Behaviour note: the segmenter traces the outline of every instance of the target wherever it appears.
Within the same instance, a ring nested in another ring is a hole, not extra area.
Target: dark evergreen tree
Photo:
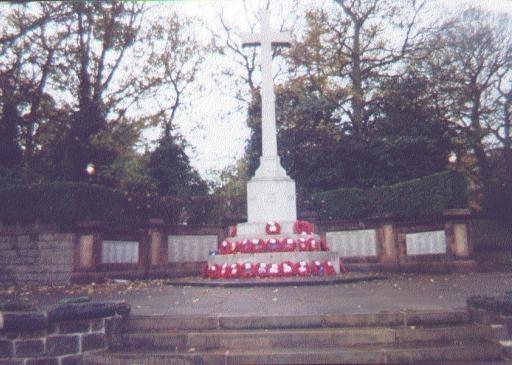
[[[113,149],[100,143],[94,143],[94,139],[102,132],[106,131],[106,123],[105,118],[98,104],[90,100],[82,101],[78,111],[74,115],[71,122],[71,126],[66,139],[63,165],[65,178],[74,181],[87,181],[89,178],[86,171],[87,165],[91,163],[98,169],[102,168],[113,162],[116,156]]]
[[[21,119],[15,103],[3,97],[2,103],[2,107],[0,119],[0,165],[4,167],[12,168],[20,165],[22,161],[22,151],[19,142],[19,129],[21,125]]]
[[[403,80],[397,79],[384,84],[382,88],[382,97],[375,123],[371,144],[371,150],[378,162],[380,179],[387,184],[432,174],[447,169],[449,153],[455,148],[452,142],[454,133],[444,115],[432,104],[429,92],[428,80],[413,75]]]
[[[174,195],[203,196],[207,194],[208,188],[206,184],[201,178],[197,171],[190,165],[190,161],[183,148],[182,144],[178,143],[172,135],[166,133],[160,140],[156,149],[150,154],[149,163],[149,174],[154,181],[157,187],[158,193],[162,195]]]

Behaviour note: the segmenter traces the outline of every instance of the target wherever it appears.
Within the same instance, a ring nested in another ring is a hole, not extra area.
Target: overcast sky
[[[199,78],[206,92],[193,94],[189,96],[190,105],[178,113],[176,122],[181,132],[193,148],[189,152],[192,163],[205,178],[215,178],[216,172],[232,164],[243,155],[244,143],[250,133],[246,125],[246,112],[234,112],[238,105],[234,98],[237,90],[230,86],[229,79],[220,91],[218,85],[209,77],[210,69],[216,66],[216,62],[226,62],[227,60],[210,59],[205,65]],[[200,17],[206,23],[212,27],[216,19],[216,14],[219,10],[224,9],[228,21],[232,24],[239,24],[241,33],[247,31],[245,22],[240,15],[243,11],[242,2],[235,0],[187,0],[163,4],[186,14]],[[492,11],[509,13],[512,17],[512,0],[430,0],[437,1],[449,11],[457,11],[458,8],[470,5],[479,6]],[[291,3],[287,0],[278,1],[272,0],[270,10],[274,13],[282,12]],[[249,7],[256,9],[266,3],[261,0],[248,0]],[[151,141],[158,137],[158,131],[149,131],[146,135],[147,140]]]

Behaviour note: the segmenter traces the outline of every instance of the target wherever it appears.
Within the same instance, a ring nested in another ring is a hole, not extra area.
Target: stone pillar
[[[94,269],[95,265],[94,258],[94,234],[85,234],[79,236],[78,241],[79,239],[78,246],[78,270],[89,270]]]
[[[167,262],[167,251],[165,246],[164,237],[164,232],[163,228],[164,224],[163,220],[159,219],[150,219],[149,222],[148,236],[149,244],[149,257],[148,262],[149,270],[157,270],[164,269]]]
[[[397,269],[399,265],[399,256],[397,238],[394,225],[391,223],[384,223],[379,230],[379,235],[380,255],[379,260],[383,267],[390,269]]]
[[[150,238],[150,267],[159,267],[161,263],[162,245],[162,233],[158,230],[152,228],[149,232]]]
[[[469,209],[451,209],[443,212],[445,219],[445,231],[446,235],[447,251],[456,258],[465,258],[469,257],[471,253],[471,249],[469,229],[469,225],[470,213]]]
[[[94,271],[101,260],[101,253],[102,231],[103,227],[100,221],[86,221],[78,224],[77,230],[75,252],[75,271]]]

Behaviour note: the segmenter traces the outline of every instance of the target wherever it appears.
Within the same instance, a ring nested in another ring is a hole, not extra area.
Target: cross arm
[[[280,32],[276,33],[272,33],[270,36],[271,41],[272,45],[279,46],[285,46],[289,47],[291,45],[292,39],[291,34],[288,32]]]
[[[257,46],[261,44],[261,39],[259,34],[249,33],[245,33],[240,35],[241,41],[242,43],[242,47]]]

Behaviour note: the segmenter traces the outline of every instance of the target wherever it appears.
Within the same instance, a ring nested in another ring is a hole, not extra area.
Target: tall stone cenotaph
[[[262,80],[261,89],[262,111],[262,154],[259,167],[254,176],[247,184],[247,204],[248,210],[247,214],[248,222],[238,225],[237,229],[238,235],[257,235],[269,220],[279,222],[282,228],[282,233],[293,233],[293,224],[297,218],[296,195],[295,182],[287,174],[281,165],[277,150],[277,134],[275,110],[275,98],[272,68],[272,46],[290,46],[292,36],[287,32],[273,32],[270,27],[270,15],[268,10],[260,10],[260,34],[246,34],[242,36],[242,43],[243,47],[252,46],[261,46],[261,60]]]

